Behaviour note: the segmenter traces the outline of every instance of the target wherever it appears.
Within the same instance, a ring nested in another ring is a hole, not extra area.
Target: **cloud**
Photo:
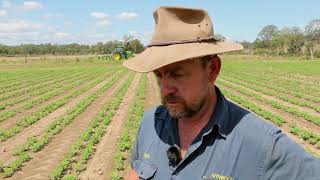
[[[148,28],[146,29],[142,30],[144,31],[139,32],[135,30],[130,30],[126,33],[130,35],[131,35],[135,38],[139,39],[142,43],[146,45],[147,44],[149,44],[152,38],[152,37],[154,30],[152,28]]]
[[[24,4],[18,7],[19,8],[24,11],[30,11],[37,10],[43,8],[43,5],[38,2],[32,1],[26,1],[23,3]]]
[[[29,32],[41,29],[43,26],[42,24],[29,21],[21,20],[6,20],[4,21],[0,21],[0,33],[14,33]]]
[[[139,16],[137,13],[133,12],[123,12],[121,13],[116,16],[116,17],[121,20],[128,20],[133,19]]]
[[[60,13],[47,13],[43,15],[43,18],[46,19],[63,19],[64,18],[64,14]]]
[[[97,22],[97,25],[100,26],[106,26],[111,25],[111,22],[109,20],[105,19],[103,20],[101,20]]]
[[[117,34],[109,32],[109,33],[86,32],[78,33],[74,33],[56,32],[42,31],[44,32],[38,32],[18,33],[14,33],[10,34],[2,33],[0,31],[0,44],[12,45],[27,44],[43,44],[47,43],[56,44],[68,44],[72,43],[87,44],[95,44],[98,42],[105,42],[107,41],[121,39],[121,38],[122,37]]]
[[[110,16],[108,14],[101,12],[91,12],[90,15],[92,17],[96,19],[97,19],[96,25],[99,26],[107,26],[111,25],[111,21],[109,19]]]
[[[7,15],[7,12],[4,10],[0,10],[0,17],[3,17]]]
[[[9,1],[8,0],[4,0],[2,3],[2,8],[6,9],[6,10],[10,11],[25,12],[31,11],[38,10],[43,8],[43,5],[41,3],[34,1],[24,1],[23,4],[13,4]]]
[[[110,16],[109,15],[102,12],[94,12],[90,13],[91,17],[98,19],[106,19]]]

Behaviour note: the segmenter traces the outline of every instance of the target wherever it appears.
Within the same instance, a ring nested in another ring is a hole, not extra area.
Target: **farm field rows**
[[[155,77],[150,73],[146,74],[134,73],[122,67],[121,63],[96,61],[86,62],[69,62],[65,64],[61,63],[57,64],[52,63],[21,65],[17,64],[0,66],[0,179],[111,179],[115,180],[123,178],[128,173],[130,153],[143,112],[151,107],[160,103],[158,88]],[[228,99],[254,112],[258,115],[277,125],[294,140],[300,144],[309,152],[320,157],[320,83],[320,72],[315,69],[320,69],[320,61],[311,62],[239,61],[227,60],[223,62],[221,75],[216,83]],[[305,67],[308,71],[300,69]]]
[[[258,115],[275,124],[281,128],[287,135],[300,144],[309,152],[320,158],[320,70],[320,61],[260,61],[228,60],[223,62],[222,70],[219,78],[217,84],[228,99],[254,112]]]

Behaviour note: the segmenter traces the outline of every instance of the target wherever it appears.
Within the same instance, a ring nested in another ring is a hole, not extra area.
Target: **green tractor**
[[[134,53],[131,51],[126,51],[124,46],[117,46],[114,50],[112,54],[112,55],[113,60],[118,60],[127,59],[134,56]]]

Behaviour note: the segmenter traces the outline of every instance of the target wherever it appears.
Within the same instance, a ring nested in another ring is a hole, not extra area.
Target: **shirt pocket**
[[[145,160],[140,160],[140,164],[136,170],[139,177],[139,178],[144,180],[153,179],[154,176],[157,170],[157,167],[153,164],[152,163],[152,162]]]

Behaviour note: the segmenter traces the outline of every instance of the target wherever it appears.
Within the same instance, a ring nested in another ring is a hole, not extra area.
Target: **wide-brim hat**
[[[151,42],[148,46],[142,53],[138,54],[134,57],[129,59],[122,64],[132,70],[139,72],[150,72],[166,65],[185,60],[210,55],[242,50],[243,46],[241,44],[232,42],[220,42],[214,38],[213,26],[210,17],[206,11],[201,9],[195,9],[176,7],[159,7],[154,13],[155,27],[155,31]]]

